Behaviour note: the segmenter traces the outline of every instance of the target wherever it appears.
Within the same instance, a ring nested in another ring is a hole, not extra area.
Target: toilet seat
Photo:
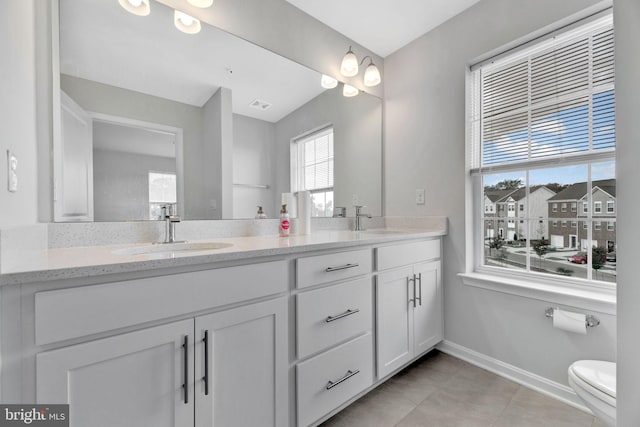
[[[615,408],[616,406],[616,364],[612,362],[589,360],[582,360],[574,363],[570,366],[569,373],[572,380],[584,390],[605,403]]]

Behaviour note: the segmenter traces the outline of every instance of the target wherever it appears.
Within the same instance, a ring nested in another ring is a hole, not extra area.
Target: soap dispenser
[[[258,208],[257,215],[256,213],[255,219],[266,219],[267,217],[267,216],[264,212],[262,206],[257,206]]]
[[[279,231],[279,235],[283,237],[288,237],[290,233],[290,224],[289,215],[287,211],[287,205],[283,203],[280,213]]]

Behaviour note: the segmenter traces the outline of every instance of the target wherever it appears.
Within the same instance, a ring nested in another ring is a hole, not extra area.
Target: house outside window
[[[589,249],[593,246],[615,247],[615,234],[605,235],[609,230],[596,229],[597,215],[602,215],[602,196],[609,195],[615,197],[615,98],[613,22],[609,11],[581,23],[560,29],[551,37],[542,37],[524,46],[471,67],[469,78],[469,136],[470,170],[474,187],[486,194],[498,191],[513,191],[510,197],[523,204],[515,195],[521,192],[528,208],[519,209],[518,219],[525,222],[517,228],[526,230],[525,248],[511,249],[509,237],[498,258],[483,238],[477,238],[474,254],[474,271],[533,280],[560,274],[558,286],[573,278],[595,281],[615,283],[615,265],[595,271],[590,267],[593,255]],[[576,248],[588,252],[588,262],[582,266],[571,266],[571,278],[547,256],[538,256],[533,248],[539,245],[551,246],[557,249]],[[482,218],[482,207],[474,207],[477,234],[483,237],[487,218]],[[548,188],[548,192],[539,200],[530,199],[538,187]],[[534,213],[534,206],[544,206],[540,213]]]
[[[615,213],[615,207],[614,209],[615,203],[616,202],[609,200],[611,201],[607,201],[607,213]]]

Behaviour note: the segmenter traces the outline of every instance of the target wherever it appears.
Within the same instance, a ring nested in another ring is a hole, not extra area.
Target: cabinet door
[[[413,284],[408,280],[414,276],[412,267],[378,274],[376,283],[377,329],[377,370],[378,378],[382,378],[411,360],[414,353],[413,326],[412,318],[413,314]]]
[[[442,292],[440,270],[440,262],[430,262],[428,263],[419,264],[414,267],[414,272],[416,279],[416,299],[417,303],[413,312],[414,334],[415,356],[420,355],[442,340],[443,334],[442,309]]]
[[[202,427],[263,426],[279,427],[288,425],[288,322],[288,299],[284,297],[273,300],[241,307],[196,318],[196,335],[198,342],[196,353],[196,426]],[[206,334],[207,345],[203,342]]]
[[[194,425],[193,379],[193,319],[156,327],[37,354],[37,403],[68,403],[70,407],[70,425],[76,427],[128,427],[132,426],[169,427]],[[187,338],[187,348],[182,346]]]

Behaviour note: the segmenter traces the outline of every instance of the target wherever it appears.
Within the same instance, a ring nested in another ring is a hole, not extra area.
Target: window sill
[[[580,289],[552,283],[544,283],[535,281],[484,273],[473,272],[457,274],[465,285],[489,290],[544,301],[561,305],[572,306],[607,314],[616,315],[616,289]]]

